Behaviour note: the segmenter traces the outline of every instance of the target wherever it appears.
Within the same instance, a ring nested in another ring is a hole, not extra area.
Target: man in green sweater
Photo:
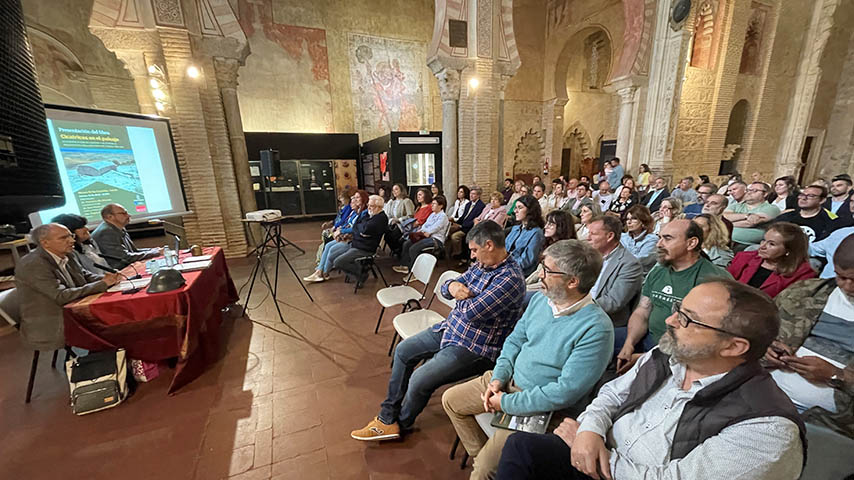
[[[556,427],[564,416],[559,411],[568,409],[585,398],[603,373],[613,353],[613,327],[610,318],[593,300],[589,292],[597,280],[603,261],[600,253],[586,242],[575,240],[562,240],[546,248],[540,278],[545,287],[543,292],[534,295],[523,315],[505,342],[494,369],[475,379],[448,389],[442,397],[443,405],[469,455],[475,458],[471,479],[493,478],[497,469],[504,443],[513,430],[499,429],[488,439],[475,420],[475,415],[487,412],[504,412],[508,414],[525,416],[555,411],[549,429]]]

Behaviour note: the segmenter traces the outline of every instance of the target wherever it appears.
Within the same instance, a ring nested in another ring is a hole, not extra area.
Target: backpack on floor
[[[126,398],[128,393],[127,376],[127,363],[124,349],[119,349],[92,353],[85,356],[72,358],[66,362],[66,372],[69,380],[71,405],[73,413],[80,415],[91,413],[117,406]]]

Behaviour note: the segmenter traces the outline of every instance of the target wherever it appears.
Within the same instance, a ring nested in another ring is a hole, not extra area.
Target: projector
[[[266,209],[246,213],[246,220],[253,221],[268,221],[276,219],[282,216],[280,210]]]

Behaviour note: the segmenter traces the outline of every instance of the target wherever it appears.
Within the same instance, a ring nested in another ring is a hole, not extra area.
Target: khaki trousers
[[[475,419],[475,415],[485,412],[481,396],[492,379],[492,370],[486,372],[480,377],[452,387],[445,392],[442,397],[442,404],[453,425],[462,444],[468,453],[474,460],[474,470],[471,475],[470,479],[490,479],[495,477],[504,444],[509,436],[513,431],[499,428],[491,438],[487,437]],[[511,380],[504,390],[510,393],[521,391]]]

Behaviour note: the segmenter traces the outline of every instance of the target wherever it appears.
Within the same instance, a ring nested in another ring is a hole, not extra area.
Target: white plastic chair
[[[0,317],[4,318],[7,322],[13,326],[17,325],[19,322],[20,313],[15,293],[15,289],[10,289],[0,292]]]
[[[445,317],[438,313],[429,309],[432,304],[433,300],[437,299],[442,303],[453,309],[457,303],[455,299],[449,300],[442,296],[441,292],[441,288],[444,283],[451,279],[458,278],[461,274],[453,270],[449,270],[441,274],[434,287],[433,294],[427,306],[399,314],[393,318],[393,323],[395,331],[390,347],[388,355],[390,356],[398,339],[404,340],[442,321]]]
[[[376,293],[376,297],[382,308],[375,329],[375,334],[377,333],[385,310],[386,308],[398,305],[403,305],[402,313],[406,312],[413,301],[420,306],[419,301],[424,299],[433,270],[437,262],[437,258],[429,254],[420,254],[416,259],[411,270],[411,275],[406,277],[409,280],[403,285],[392,286],[381,289]],[[423,283],[424,287],[423,291],[419,291],[410,285],[412,280],[417,280]]]

